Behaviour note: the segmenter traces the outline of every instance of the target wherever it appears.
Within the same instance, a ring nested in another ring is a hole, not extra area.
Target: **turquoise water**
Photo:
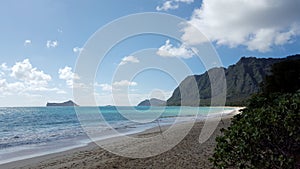
[[[78,107],[75,111],[74,107],[27,107],[25,108],[0,108],[0,161],[6,158],[6,162],[16,157],[15,154],[28,154],[33,153],[42,154],[36,149],[43,150],[44,153],[49,150],[59,149],[69,147],[75,147],[77,145],[89,142],[88,138],[78,119],[76,112],[80,114],[81,119],[85,119],[84,124],[98,125],[101,130],[104,134],[100,137],[106,138],[110,137],[108,130],[111,129],[106,125],[108,125],[122,133],[133,133],[157,126],[158,120],[161,125],[165,125],[174,123],[176,117],[190,117],[189,120],[197,118],[201,120],[205,118],[209,110],[211,110],[211,116],[216,115],[225,110],[233,110],[229,108],[189,107],[104,107]],[[127,120],[128,116],[131,120]],[[97,119],[101,114],[100,119]]]

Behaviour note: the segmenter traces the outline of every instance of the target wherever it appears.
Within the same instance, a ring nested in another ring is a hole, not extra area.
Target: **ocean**
[[[210,117],[217,116],[221,113],[231,112],[234,108],[225,108],[217,107],[213,108],[207,107],[122,107],[107,106],[103,107],[20,107],[0,108],[0,164],[9,162],[52,153],[59,152],[86,145],[91,141],[85,132],[94,132],[91,130],[85,131],[82,125],[97,126],[97,134],[99,134],[98,140],[114,137],[109,131],[113,129],[117,130],[120,134],[131,134],[143,131],[147,129],[161,125],[169,125],[175,122],[183,122]]]

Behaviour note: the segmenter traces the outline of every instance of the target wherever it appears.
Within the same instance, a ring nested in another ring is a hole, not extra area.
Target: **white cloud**
[[[74,47],[73,50],[74,53],[79,53],[83,51],[83,48],[78,47]]]
[[[191,58],[194,54],[192,50],[187,48],[187,46],[183,44],[178,47],[174,47],[170,42],[170,40],[167,40],[164,45],[160,47],[156,53],[157,53],[157,55],[165,57],[177,57],[186,58]]]
[[[17,62],[11,67],[9,67],[4,63],[1,64],[0,68],[8,73],[6,73],[1,75],[0,82],[0,92],[4,95],[6,96],[11,95],[18,95],[16,96],[27,94],[25,95],[30,95],[32,94],[26,92],[54,91],[58,91],[60,89],[54,88],[50,88],[49,89],[48,84],[51,80],[51,76],[38,69],[33,67],[30,62],[29,59],[26,59],[21,62]],[[7,81],[8,77],[9,76],[13,78],[9,78],[10,82]]]
[[[99,84],[99,88],[100,86],[102,91],[107,91],[111,92],[112,90],[112,86],[108,84]]]
[[[195,1],[193,0],[169,0],[165,1],[162,5],[163,6],[157,6],[156,9],[158,11],[164,11],[173,10],[179,8],[179,3],[185,3],[189,4]]]
[[[104,83],[102,84],[95,83],[95,86],[101,87],[102,92],[103,91],[107,91],[111,92],[112,90],[116,90],[120,91],[122,88],[132,86],[137,86],[137,83],[135,82],[131,82],[127,80],[120,80],[122,81],[117,81],[111,84]]]
[[[9,69],[6,63],[2,63],[0,66],[0,69],[6,71],[10,70]]]
[[[113,83],[113,86],[120,87],[137,86],[136,85],[138,84],[135,82],[131,82],[127,80],[120,80],[122,81],[117,81]]]
[[[174,1],[167,1],[165,2],[164,2],[162,6],[157,6],[156,9],[158,11],[166,11],[172,9],[176,9],[180,6],[179,5],[174,3]]]
[[[119,65],[124,65],[130,62],[133,63],[139,63],[139,61],[136,57],[132,56],[127,56],[123,58]]]
[[[58,28],[57,31],[59,33],[63,33],[63,30],[60,28]]]
[[[7,86],[7,84],[6,79],[0,79],[0,88],[3,88]]]
[[[64,80],[73,79],[74,75],[73,71],[72,73],[72,68],[67,66],[63,67],[65,68],[59,69],[59,78]]]
[[[63,67],[65,68],[59,69],[58,74],[59,72],[59,78],[66,81],[66,83],[68,86],[68,87],[72,88],[74,85],[74,80],[80,79],[79,78],[77,74],[76,76],[76,74],[72,72],[72,68],[67,66]]]
[[[6,73],[5,72],[10,70],[10,69],[7,65],[6,63],[2,63],[0,66],[0,77],[5,76]]]
[[[54,48],[58,46],[58,41],[57,40],[51,41],[52,40],[47,40],[46,45],[47,48]]]
[[[13,93],[18,93],[22,91],[26,88],[24,84],[20,82],[8,83],[6,79],[0,79],[0,91],[2,95],[11,95]]]
[[[194,11],[189,22],[191,24],[198,28],[209,40],[214,42],[219,45],[226,45],[230,47],[235,47],[241,45],[245,46],[250,50],[256,50],[262,52],[270,51],[273,46],[282,45],[292,42],[294,37],[300,35],[300,10],[298,9],[300,5],[300,1],[296,0],[266,0],[256,1],[234,0],[203,0],[201,8]],[[195,29],[190,26],[186,26],[183,30],[184,33],[182,39],[185,43],[192,44],[197,44],[208,41],[195,35]]]
[[[173,0],[176,2],[181,2],[189,4],[194,2],[194,0]]]
[[[30,59],[26,59],[21,62],[17,62],[11,69],[12,73],[10,75],[18,80],[25,82],[27,84],[28,84],[36,86],[46,86],[51,79],[51,76],[47,74],[46,75],[43,71],[36,69],[38,68],[33,68],[29,60]]]
[[[28,46],[31,45],[32,41],[31,43],[31,40],[28,39],[24,41],[24,46]]]

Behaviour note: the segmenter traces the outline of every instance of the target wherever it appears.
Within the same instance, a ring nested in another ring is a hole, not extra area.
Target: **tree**
[[[231,126],[227,129],[223,129],[222,131],[224,135],[216,139],[217,145],[213,156],[212,161],[217,168],[237,167],[242,168],[296,168],[296,166],[300,167],[299,161],[300,143],[300,128],[299,124],[300,118],[300,91],[295,94],[286,94],[278,96],[274,95],[268,99],[273,99],[272,101],[268,100],[266,105],[261,107],[253,107],[244,109],[242,114],[237,115],[233,118]],[[260,96],[255,96],[252,100],[260,100],[265,99]]]
[[[232,123],[228,129],[222,129],[223,136],[216,137],[217,145],[211,160],[216,168],[222,168],[236,167],[241,168],[300,168],[300,111],[299,68],[300,60],[295,61],[289,61],[276,64],[272,67],[272,75],[268,76],[262,85],[262,92],[253,96],[249,101],[249,104],[246,109],[242,110],[242,113],[237,115],[232,119]]]
[[[266,76],[265,80],[262,84],[262,89],[264,94],[267,95],[275,92],[286,93],[292,93],[300,89],[300,60],[288,60],[283,62],[275,63],[272,67],[272,71],[271,69],[272,74],[268,76]]]

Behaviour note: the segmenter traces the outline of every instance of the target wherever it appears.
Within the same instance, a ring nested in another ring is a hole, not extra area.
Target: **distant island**
[[[159,99],[153,98],[149,99],[151,100],[147,99],[139,103],[137,106],[166,106],[166,101],[165,101]]]
[[[46,106],[48,107],[53,106],[80,106],[78,105],[71,100],[68,101],[60,103],[51,103],[47,102]]]

